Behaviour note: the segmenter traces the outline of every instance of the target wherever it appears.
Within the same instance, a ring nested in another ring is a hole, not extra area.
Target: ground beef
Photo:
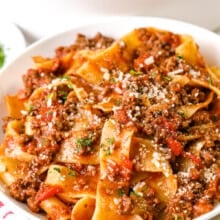
[[[210,123],[212,120],[210,119],[210,115],[211,116],[209,112],[205,111],[199,111],[195,113],[192,117],[193,122],[197,125],[202,124]]]
[[[118,198],[117,209],[118,213],[121,215],[129,214],[129,213],[132,209],[132,203],[131,198],[125,195],[123,195],[119,200]]]
[[[86,36],[82,34],[78,34],[75,45],[76,45],[77,49],[89,49],[91,50],[104,49],[110,46],[114,41],[114,39],[110,37],[107,37],[101,34],[102,33],[97,33],[95,37],[91,38],[87,38]]]
[[[29,69],[27,73],[23,75],[23,81],[25,88],[24,93],[24,97],[22,98],[26,98],[29,97],[32,92],[36,89],[43,85],[44,84],[50,83],[56,76],[53,72],[46,73],[46,71],[45,70],[33,69]]]
[[[138,214],[145,219],[158,219],[162,212],[166,220],[172,220],[175,216],[189,220],[213,208],[214,203],[220,200],[219,178],[220,144],[220,116],[219,111],[213,110],[211,105],[197,111],[189,117],[183,107],[196,105],[205,101],[210,93],[208,87],[196,86],[183,82],[173,82],[172,78],[176,73],[179,77],[183,75],[189,79],[199,77],[207,82],[209,75],[203,65],[193,66],[175,52],[176,47],[180,45],[181,40],[178,35],[167,32],[156,32],[151,29],[140,29],[136,32],[138,37],[143,43],[131,54],[131,59],[124,72],[116,66],[111,64],[118,64],[113,60],[105,75],[99,84],[94,86],[78,76],[72,71],[68,76],[64,75],[68,68],[62,59],[67,59],[69,65],[74,54],[80,50],[101,50],[110,46],[114,40],[99,33],[91,39],[79,33],[74,45],[57,48],[55,58],[51,59],[49,67],[28,70],[23,79],[25,88],[20,93],[20,99],[28,99],[38,87],[45,85],[44,91],[31,99],[29,109],[23,112],[22,121],[30,117],[30,133],[25,135],[23,129],[16,140],[21,146],[22,150],[36,157],[21,171],[27,174],[24,179],[19,179],[10,186],[10,194],[18,200],[26,202],[33,211],[39,211],[39,207],[34,198],[46,176],[46,171],[65,141],[69,140],[69,145],[75,148],[77,156],[87,156],[95,152],[99,146],[101,133],[105,120],[114,119],[117,135],[121,132],[123,128],[132,128],[135,137],[142,138],[152,142],[152,147],[157,151],[162,152],[177,178],[178,186],[176,194],[166,203],[159,197],[153,187],[146,185],[140,196],[130,189],[129,185],[137,166],[138,160],[130,160],[130,158],[122,158],[123,163],[119,160],[115,161],[111,158],[105,160],[106,172],[100,177],[115,183],[122,188],[126,188],[122,195],[114,200],[117,205],[117,212],[122,215],[133,214]],[[85,165],[78,163],[60,163],[75,171],[77,175],[88,176],[95,176],[99,171],[99,166]],[[100,146],[105,153],[106,159],[118,147],[113,138],[107,146]],[[113,111],[106,111],[94,105],[109,101]],[[86,98],[81,100],[74,89],[74,85],[86,93]],[[55,79],[60,79],[63,84],[58,86],[48,85]],[[108,195],[114,195],[115,191],[106,187],[104,191]],[[82,179],[80,187],[85,187],[87,179]],[[121,41],[120,55],[126,47]],[[10,140],[6,138],[5,143],[11,146]],[[12,119],[8,118],[4,127]],[[218,95],[213,94],[215,102]],[[75,137],[76,133],[81,135]],[[194,146],[199,142],[199,146]]]
[[[114,41],[114,39],[110,37],[105,36],[100,33],[97,33],[94,37],[90,38],[89,38],[82,34],[78,34],[75,42],[73,45],[66,47],[58,47],[56,50],[56,56],[59,57],[63,56],[63,55],[68,53],[71,51],[75,51],[80,50],[87,49],[91,50],[104,49],[110,46]]]
[[[18,200],[23,201],[27,200],[30,197],[34,197],[39,187],[39,182],[34,182],[30,179],[31,180],[18,179],[18,180],[10,185],[10,194],[15,198]]]

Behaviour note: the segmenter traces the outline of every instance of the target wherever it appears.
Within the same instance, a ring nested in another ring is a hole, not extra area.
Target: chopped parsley
[[[50,92],[47,96],[47,100],[52,100],[54,96],[54,95],[53,91],[51,94]]]
[[[181,116],[183,117],[181,118],[185,118],[185,113],[183,112],[176,112]]]
[[[120,106],[121,105],[121,101],[122,100],[119,99],[115,100],[115,104],[116,106]]]
[[[129,75],[130,74],[134,76],[138,76],[144,74],[140,71],[137,71],[132,69],[132,70],[129,71]]]
[[[150,73],[151,78],[154,79],[156,76],[156,71],[155,73],[154,71]]]
[[[74,177],[77,175],[76,171],[73,170],[69,168],[68,171],[68,175]]]
[[[67,86],[69,87],[67,88],[73,89],[73,84],[70,82],[68,82]]]
[[[133,189],[130,191],[130,196],[135,196],[140,197]]]
[[[213,81],[211,77],[209,79],[209,85],[213,85]]]
[[[115,83],[116,81],[117,80],[113,77],[111,77],[109,81],[111,82],[109,83]]]
[[[107,156],[111,155],[111,147],[109,145],[105,151],[105,155]]]
[[[67,97],[69,93],[70,92],[63,90],[59,90],[58,93],[59,96],[62,101],[66,101]]]
[[[76,141],[76,145],[77,143],[78,148],[89,147],[92,143],[94,134],[91,132],[88,137],[78,138]]]
[[[183,56],[179,54],[178,53],[177,58],[182,59],[183,59]]]
[[[115,138],[114,137],[108,138],[105,139],[107,143],[106,144],[105,146],[103,143],[100,145],[100,149],[101,148],[105,151],[105,155],[107,156],[111,155],[112,151],[112,146],[115,142]]]
[[[106,140],[109,145],[113,145],[115,141],[114,137],[110,138],[107,138]]]
[[[59,77],[61,80],[66,81],[67,81],[67,84],[68,88],[73,89],[73,85],[70,80],[70,77],[66,75]]]
[[[70,77],[66,75],[64,75],[58,78],[62,79],[60,80],[70,80]]]
[[[177,216],[179,215],[174,215],[174,220],[184,220],[184,218],[180,217]]]
[[[162,75],[162,79],[167,81],[171,81],[172,79],[172,78],[168,76]]]
[[[3,49],[0,45],[0,68],[4,65],[5,59],[5,54]]]
[[[124,190],[120,188],[117,190],[118,195],[121,197],[125,194]]]
[[[58,167],[54,167],[53,170],[59,173],[61,172],[61,169]]]
[[[144,90],[143,86],[139,86],[137,90],[138,93],[143,93],[143,88]]]
[[[29,113],[33,111],[34,107],[31,103],[30,105],[27,106],[27,110]]]

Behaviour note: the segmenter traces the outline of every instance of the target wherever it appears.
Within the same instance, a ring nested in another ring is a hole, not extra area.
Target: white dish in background
[[[137,27],[147,27],[149,26],[167,30],[182,34],[189,34],[193,36],[198,44],[203,55],[208,63],[220,66],[220,36],[202,28],[193,25],[178,21],[168,19],[147,17],[124,17],[118,21],[108,22],[109,23],[94,24],[73,29],[39,41],[29,47],[16,59],[3,70],[0,76],[0,119],[6,114],[5,106],[2,100],[5,95],[15,93],[22,85],[21,75],[29,68],[33,66],[32,56],[37,55],[48,56],[52,56],[56,47],[63,45],[69,45],[74,42],[77,33],[82,33],[88,36],[94,36],[98,32],[117,38]],[[211,212],[196,219],[198,220],[208,220],[220,213],[220,206],[218,206]],[[17,202],[14,202],[19,212],[29,217],[29,219],[36,219],[36,217],[31,218],[31,214],[25,206]],[[0,140],[2,137],[2,133],[0,133]],[[10,198],[10,202],[14,200]],[[6,193],[4,197],[7,197]]]
[[[3,65],[0,69],[0,70],[8,64],[15,58],[24,50],[26,46],[26,42],[24,37],[22,33],[18,27],[15,24],[1,20],[0,23],[0,45],[3,49],[5,56],[5,60]]]

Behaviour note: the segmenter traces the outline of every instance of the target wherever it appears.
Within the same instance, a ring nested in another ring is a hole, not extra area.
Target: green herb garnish
[[[132,190],[130,192],[130,196],[138,196],[139,198],[139,195]]]
[[[213,81],[211,77],[209,79],[209,85],[213,85]]]
[[[154,79],[156,75],[156,72],[151,72],[150,75],[152,79]]]
[[[172,79],[172,78],[168,76],[162,75],[162,79],[167,81],[171,81]]]
[[[73,170],[69,168],[68,171],[68,175],[71,176],[75,177],[77,175],[76,171]]]
[[[178,114],[184,118],[185,118],[185,113],[183,112],[177,112]]]
[[[59,173],[61,172],[61,169],[59,167],[55,167],[52,169]]]
[[[116,106],[120,106],[121,105],[121,101],[122,100],[119,99],[115,100],[115,104]]]
[[[113,77],[111,77],[109,81],[111,82],[109,83],[115,83],[116,81],[117,80]]]
[[[30,105],[27,106],[27,110],[29,113],[33,111],[34,107],[34,106],[30,104]]]
[[[137,90],[138,93],[143,93],[143,86],[139,86]]]
[[[174,215],[174,220],[178,220],[178,216],[176,215]]]
[[[144,74],[140,71],[137,71],[132,69],[132,70],[129,71],[129,75],[130,74],[134,76],[138,76]]]
[[[120,189],[117,190],[118,195],[121,197],[125,194],[124,190],[120,188]]]
[[[68,94],[69,94],[68,91],[59,90],[58,93],[58,94],[63,101],[66,101]]]
[[[105,152],[106,157],[107,156],[111,155],[111,148],[112,147],[108,146]]]
[[[70,80],[70,77],[66,75],[64,75],[58,78],[62,79],[60,80]]]
[[[113,145],[115,141],[114,137],[110,138],[106,138],[106,140],[107,144],[105,145],[102,143],[100,146],[101,149],[102,147],[105,152],[106,157],[107,156],[111,155],[112,149],[112,145]]]
[[[179,215],[174,215],[174,220],[183,220],[185,219],[177,216]]]
[[[73,85],[70,80],[70,77],[66,75],[59,77],[61,80],[67,81],[67,84],[68,88],[73,89]]]
[[[4,64],[5,60],[5,56],[3,48],[0,46],[0,69]]]
[[[113,145],[115,141],[114,137],[110,138],[107,138],[106,140],[109,145]]]
[[[67,88],[73,89],[73,84],[70,82],[68,82],[67,86],[69,87]]]
[[[94,134],[91,132],[89,135],[89,137],[79,138],[76,140],[76,143],[79,148],[85,147],[89,147],[92,143]]]
[[[177,58],[182,59],[183,59],[183,56],[179,54],[178,53]]]
[[[52,100],[54,96],[54,95],[53,91],[51,94],[50,92],[47,96],[47,100],[51,100],[50,99]]]

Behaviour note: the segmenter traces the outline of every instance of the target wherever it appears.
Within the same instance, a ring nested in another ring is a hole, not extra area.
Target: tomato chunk
[[[132,162],[126,155],[122,154],[122,158],[121,156],[122,162],[122,166],[128,169],[128,170],[132,170],[133,165]]]
[[[179,156],[182,152],[183,147],[181,143],[175,139],[171,137],[168,137],[166,141],[168,145],[172,152],[175,156]]]
[[[61,187],[59,186],[43,186],[37,193],[35,199],[37,203],[38,203],[47,199],[57,194],[62,192],[63,191]]]

